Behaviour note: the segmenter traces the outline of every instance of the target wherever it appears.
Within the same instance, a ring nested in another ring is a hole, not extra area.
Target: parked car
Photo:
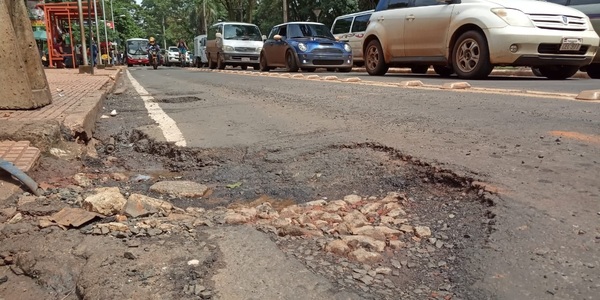
[[[335,19],[331,29],[332,34],[341,41],[348,43],[352,49],[353,59],[354,65],[360,66],[364,65],[362,46],[365,31],[367,27],[370,17],[374,10],[369,10],[340,16]]]
[[[596,33],[600,35],[600,1],[596,0],[546,0],[549,2],[572,7],[585,13],[590,19],[594,29]],[[592,78],[596,79],[600,79],[600,51],[598,51],[594,59],[590,65],[583,67],[579,70],[586,71],[588,75]],[[541,76],[542,74],[540,73],[538,68],[534,67],[533,70],[536,75]]]
[[[260,57],[260,71],[268,71],[275,67],[285,67],[291,72],[295,72],[301,69],[308,72],[313,72],[317,68],[336,68],[342,72],[351,72],[353,60],[352,54],[352,50],[349,44],[345,42],[337,41],[328,27],[321,23],[307,22],[290,22],[274,26],[264,44]]]
[[[591,63],[597,51],[600,40],[587,16],[578,10],[543,1],[531,0],[380,0],[366,30],[363,47],[366,70],[371,75],[384,75],[390,66],[409,67],[416,73],[425,73],[431,64],[438,75],[447,76],[456,73],[461,79],[485,79],[495,66],[537,66],[543,75],[551,79],[565,79],[575,74],[579,68]]]
[[[199,35],[194,38],[194,46],[193,65],[197,67],[201,67],[206,66],[208,62],[206,54],[206,43],[207,35]]]
[[[257,69],[259,68],[259,55],[263,45],[263,37],[258,26],[249,23],[231,22],[220,22],[209,27],[207,36],[206,49],[206,54],[209,68],[214,69],[214,68],[223,69],[228,65],[235,67],[239,66],[245,71],[249,65]]]
[[[179,49],[175,46],[169,46],[167,50],[167,56],[166,54],[165,64],[166,66],[170,66],[174,64],[177,65],[179,65],[180,64],[179,59]]]

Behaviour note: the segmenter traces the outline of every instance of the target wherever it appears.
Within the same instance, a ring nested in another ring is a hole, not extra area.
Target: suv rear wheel
[[[489,51],[486,39],[479,31],[467,31],[460,36],[456,42],[452,54],[452,63],[455,72],[460,78],[467,79],[484,79],[490,74],[493,68],[489,59]]]
[[[592,64],[586,67],[586,71],[589,77],[595,79],[600,79],[600,63],[596,63],[598,64]]]
[[[580,67],[574,66],[569,66],[555,65],[553,66],[540,66],[539,69],[540,74],[543,76],[553,80],[562,80],[570,77],[577,73]]]
[[[383,75],[388,72],[389,66],[385,62],[381,45],[378,40],[371,40],[367,46],[365,53],[366,53],[365,58],[365,66],[367,71],[369,75]]]

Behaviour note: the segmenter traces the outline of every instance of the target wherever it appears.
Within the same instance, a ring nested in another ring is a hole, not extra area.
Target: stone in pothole
[[[190,198],[202,197],[209,188],[205,185],[190,181],[162,181],[156,183],[150,187],[151,191],[162,194],[169,194],[177,196],[177,197]]]

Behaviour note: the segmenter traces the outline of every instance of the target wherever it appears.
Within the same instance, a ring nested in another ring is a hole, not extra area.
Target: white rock
[[[320,219],[325,221],[330,222],[339,223],[343,221],[342,217],[337,214],[325,212],[321,215]]]
[[[431,231],[429,227],[425,226],[417,226],[414,228],[415,234],[416,236],[422,238],[428,237],[431,236]]]
[[[367,250],[361,248],[351,252],[349,255],[350,258],[362,263],[374,263],[380,261],[382,257],[381,254],[367,251]]]
[[[398,240],[392,240],[388,243],[390,244],[390,248],[395,250],[400,249],[406,247],[406,243]]]
[[[327,203],[327,201],[323,200],[314,200],[316,201],[312,201],[304,203],[303,206],[325,206]]]
[[[112,110],[110,113],[111,116],[116,116],[118,114],[116,110]]]
[[[346,214],[343,218],[344,222],[351,228],[360,227],[365,225],[369,223],[366,217],[360,212],[356,210],[354,210]]]
[[[180,197],[192,198],[201,197],[205,194],[208,189],[209,188],[205,185],[194,182],[188,181],[162,181],[156,183],[150,187],[151,191],[162,194],[171,194]]]
[[[73,178],[78,185],[82,187],[88,187],[92,185],[93,183],[91,179],[84,173],[78,173],[74,175]]]
[[[328,252],[334,253],[340,255],[344,255],[350,251],[350,248],[346,242],[342,240],[334,240],[330,242],[325,246],[325,250]]]
[[[388,212],[386,215],[387,216],[394,218],[401,216],[405,216],[406,214],[406,213],[403,209],[399,208],[397,208]]]
[[[133,194],[129,196],[129,197],[124,207],[124,211],[125,215],[136,218],[137,217],[148,216],[148,215],[160,212],[167,214],[173,209],[173,205],[168,202],[139,194]]]
[[[388,267],[379,267],[375,269],[375,272],[378,274],[388,275],[392,273],[392,269]]]
[[[104,215],[108,216],[120,213],[125,205],[127,201],[120,191],[118,187],[110,187],[106,188],[98,188],[94,190],[95,194],[84,199],[82,206],[84,209]]]
[[[409,225],[401,225],[400,230],[401,231],[407,233],[412,233],[414,231],[414,227]]]
[[[337,212],[342,209],[347,207],[347,202],[346,202],[342,200],[337,200],[330,202],[326,205],[325,210],[325,211],[330,212]]]
[[[187,265],[193,266],[196,266],[200,264],[200,261],[196,259],[194,259],[189,261],[188,260]]]
[[[356,195],[348,195],[344,197],[344,201],[350,204],[355,204],[363,200],[362,199],[360,196]]]
[[[250,218],[239,213],[230,213],[232,212],[225,214],[224,220],[226,224],[236,225],[239,224],[243,224],[249,221],[251,219]]]
[[[359,210],[364,214],[375,212],[381,207],[381,203],[377,202],[373,202],[365,205]]]

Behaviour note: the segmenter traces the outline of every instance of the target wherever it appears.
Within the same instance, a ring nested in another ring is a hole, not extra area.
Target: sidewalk
[[[97,114],[100,108],[105,94],[111,90],[116,80],[122,73],[120,67],[109,69],[95,69],[95,75],[79,74],[78,69],[45,69],[46,74],[53,100],[51,104],[35,110],[0,110],[0,158],[12,162],[25,172],[34,167],[37,160],[42,152],[46,152],[64,136],[72,140],[80,139],[87,140],[91,138],[93,133]],[[6,188],[14,185],[11,180],[5,180],[7,176],[0,175],[0,200],[13,194]]]

